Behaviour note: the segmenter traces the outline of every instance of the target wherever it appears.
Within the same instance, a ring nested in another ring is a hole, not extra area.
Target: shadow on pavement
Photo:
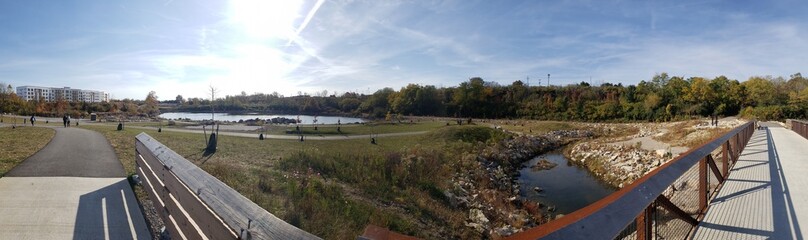
[[[80,196],[79,203],[74,230],[73,239],[152,239],[143,219],[143,215],[130,189],[131,189],[126,179],[122,180],[92,192]]]

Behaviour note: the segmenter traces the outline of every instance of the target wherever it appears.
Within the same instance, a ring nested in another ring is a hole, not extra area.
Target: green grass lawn
[[[300,125],[300,130],[303,135],[362,135],[375,134],[392,133],[411,132],[428,131],[438,129],[446,126],[446,122],[426,122],[402,123],[376,122],[378,123],[356,124],[346,124],[338,125],[334,124],[322,125],[317,125],[317,131],[313,125]],[[196,124],[178,122],[176,125],[168,126],[166,121],[161,122],[128,122],[124,124],[130,126],[149,127],[180,128],[196,125]],[[297,131],[294,125],[265,125],[267,134],[280,135],[296,135]],[[117,123],[110,122],[102,124],[112,126],[117,126]],[[248,132],[260,133],[260,130],[247,131]]]
[[[56,131],[48,128],[32,127],[17,127],[15,130],[10,127],[4,127],[0,128],[0,177],[24,160],[38,151],[50,142]]]
[[[294,140],[282,140],[272,139],[260,140],[252,138],[221,136],[218,143],[219,151],[210,158],[201,157],[205,144],[205,135],[199,134],[150,130],[126,128],[122,131],[117,131],[113,125],[81,125],[80,127],[100,132],[106,136],[120,158],[129,174],[134,174],[134,139],[137,134],[145,132],[187,159],[194,161],[200,161],[204,159],[208,162],[230,162],[234,160],[257,166],[271,166],[280,158],[302,150],[310,151],[333,152],[337,153],[349,151],[358,151],[355,146],[362,146],[362,151],[379,153],[399,149],[403,147],[417,144],[421,138],[404,136],[379,138],[376,145],[370,143],[369,139],[355,139],[320,141],[309,141],[301,142]]]
[[[438,129],[446,126],[446,122],[426,122],[404,123],[386,123],[349,124],[337,125],[333,124],[323,125],[317,125],[317,130],[311,125],[300,125],[300,131],[305,135],[362,135],[373,134],[392,133],[409,132],[428,131]],[[288,132],[294,132],[292,134],[296,134],[296,129],[294,125],[267,125],[267,130],[268,134],[289,134]],[[338,127],[340,131],[336,131]]]
[[[16,125],[19,126],[25,125],[26,126],[31,126],[30,122],[27,121],[31,118],[29,117],[31,116],[25,117],[0,116],[0,119],[2,119],[2,123],[8,125],[14,125],[16,119]],[[45,119],[40,117],[37,117],[35,124],[35,126],[63,126],[63,121],[62,123],[61,118],[57,121],[50,121],[47,124]],[[75,124],[75,120],[70,123]],[[25,124],[23,124],[24,119],[25,120]]]
[[[175,128],[182,128],[188,126],[192,126],[197,125],[199,124],[182,122],[177,122],[176,121],[174,125],[168,125],[168,121],[166,120],[161,122],[157,121],[149,122],[127,122],[123,124],[131,126],[152,127]],[[104,122],[100,124],[117,126],[118,122]]]
[[[506,130],[511,131],[526,133],[541,134],[552,131],[557,130],[568,130],[579,129],[581,128],[578,124],[574,123],[551,121],[520,120],[497,120],[488,124],[499,126]]]

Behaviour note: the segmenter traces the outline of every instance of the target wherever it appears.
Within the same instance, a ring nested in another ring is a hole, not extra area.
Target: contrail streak
[[[303,22],[297,30],[295,34],[290,38],[286,45],[288,47],[299,35],[306,27],[310,21],[314,16],[325,0],[318,0],[313,7],[309,12]]]

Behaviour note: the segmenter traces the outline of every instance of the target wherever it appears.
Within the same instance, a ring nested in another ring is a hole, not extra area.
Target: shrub
[[[439,129],[433,133],[434,139],[441,139],[451,141],[459,141],[473,143],[479,142],[498,141],[509,136],[505,133],[492,128],[480,126],[453,126]]]

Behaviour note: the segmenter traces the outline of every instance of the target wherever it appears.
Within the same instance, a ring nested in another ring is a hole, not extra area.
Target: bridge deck
[[[808,186],[808,140],[787,129],[772,126],[765,130],[757,130],[742,153],[725,184],[711,204],[706,215],[695,231],[694,239],[802,239],[801,227],[808,221],[808,188],[803,186]]]

